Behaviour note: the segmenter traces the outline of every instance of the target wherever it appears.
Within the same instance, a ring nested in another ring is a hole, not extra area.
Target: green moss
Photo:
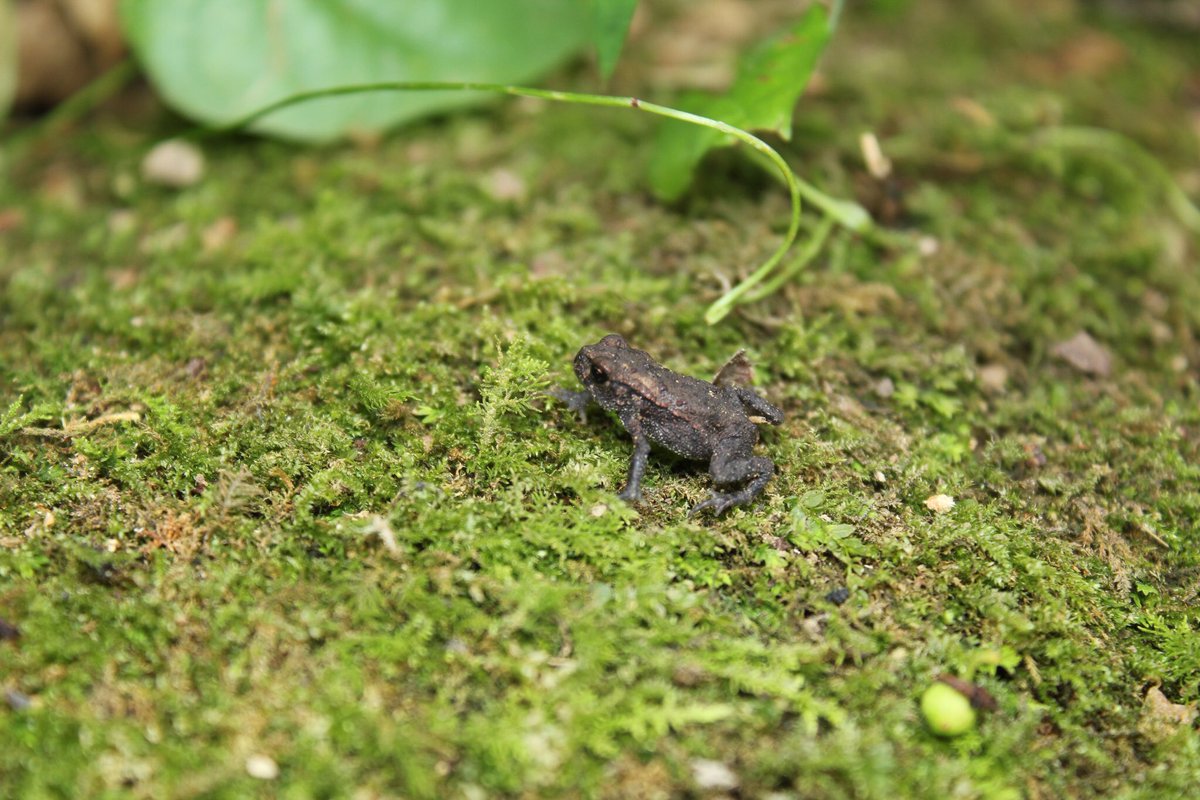
[[[876,128],[897,165],[907,221],[939,242],[927,256],[840,236],[795,285],[709,329],[701,316],[723,279],[771,249],[786,210],[771,186],[720,154],[685,207],[658,207],[637,191],[652,121],[583,109],[509,107],[415,127],[373,148],[306,151],[246,139],[207,144],[208,174],[199,186],[173,194],[140,184],[136,162],[151,138],[105,121],[12,170],[0,206],[25,215],[0,241],[0,615],[22,634],[0,644],[0,684],[32,705],[0,712],[0,794],[15,796],[667,796],[691,792],[693,759],[720,759],[738,774],[743,796],[844,797],[1182,796],[1199,781],[1200,739],[1193,728],[1154,743],[1137,732],[1145,688],[1156,683],[1174,703],[1200,701],[1197,602],[1200,428],[1194,365],[1200,362],[1196,244],[1167,213],[1155,191],[1119,163],[1031,150],[1026,134],[1054,116],[1126,130],[1182,170],[1197,154],[1171,86],[1200,67],[1187,41],[1077,13],[1051,18],[913,4],[841,30],[822,96],[805,99],[795,146],[810,179],[871,201],[852,132]],[[654,459],[641,506],[617,501],[631,446],[619,426],[594,413],[585,425],[543,390],[575,383],[569,364],[578,346],[615,330],[679,370],[706,377],[740,346],[750,349],[762,388],[789,416],[763,443],[780,471],[758,504],[716,520],[684,516],[708,491],[703,470]],[[938,740],[921,722],[919,695],[941,671],[975,680],[1000,706],[954,742]],[[1088,29],[1131,54],[1100,81],[1039,71]],[[1114,355],[1110,377],[1081,375],[1052,354],[1054,345],[1084,328]],[[487,189],[493,169],[519,175],[525,192],[498,200]],[[281,767],[272,784],[250,777],[245,761],[266,754]],[[989,128],[952,107],[964,95],[989,111]],[[942,514],[924,505],[939,492],[958,501]],[[212,232],[227,217],[237,224],[227,242]]]

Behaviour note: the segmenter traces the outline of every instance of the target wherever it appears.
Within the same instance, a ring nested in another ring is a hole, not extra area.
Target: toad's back
[[[712,457],[715,446],[732,427],[745,428],[747,434],[757,440],[757,429],[748,419],[736,394],[729,389],[674,372],[659,365],[655,365],[627,378],[627,387],[638,399],[638,415],[643,431],[652,442],[680,456],[695,460],[707,460]]]

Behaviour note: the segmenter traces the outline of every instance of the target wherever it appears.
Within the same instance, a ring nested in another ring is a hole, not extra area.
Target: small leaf
[[[596,48],[600,72],[603,79],[607,80],[611,77],[626,39],[632,17],[636,8],[637,0],[593,0],[594,19],[593,42]]]
[[[753,366],[746,354],[744,349],[739,349],[720,369],[712,381],[717,386],[749,387],[753,385],[754,377]]]
[[[814,5],[807,14],[786,34],[761,46],[743,60],[736,81],[727,94],[720,96],[696,94],[685,95],[680,101],[680,106],[701,115],[718,119],[743,129],[772,131],[790,140],[792,112],[830,38],[825,9]],[[733,139],[714,130],[672,123],[663,125],[657,138],[649,173],[651,188],[662,200],[677,199],[691,183],[693,170],[711,148],[731,144]]]
[[[843,539],[853,535],[855,530],[853,525],[842,523],[830,524],[826,526],[827,533],[835,539]]]
[[[415,0],[403,3],[392,0],[290,0],[285,4],[268,0],[122,0],[122,20],[132,46],[154,84],[171,105],[191,117],[212,125],[229,122],[271,103],[308,90],[378,81],[527,81],[555,65],[587,43],[593,24],[586,4],[556,0]],[[253,129],[284,137],[306,140],[326,140],[354,131],[376,131],[431,113],[478,102],[486,95],[467,92],[377,93],[322,99],[293,106],[256,122]]]

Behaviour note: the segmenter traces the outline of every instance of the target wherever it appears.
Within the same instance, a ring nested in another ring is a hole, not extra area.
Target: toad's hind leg
[[[778,425],[783,422],[784,416],[781,410],[749,389],[739,387],[734,390],[739,400],[750,414],[759,416],[772,425]]]
[[[752,449],[757,437],[757,430],[751,426],[745,433],[725,439],[715,449],[710,465],[710,473],[716,488],[711,497],[692,508],[692,514],[711,508],[715,514],[719,515],[731,507],[748,503],[760,494],[774,473],[774,464],[770,459],[752,455]],[[737,490],[721,491],[739,485],[743,487]]]

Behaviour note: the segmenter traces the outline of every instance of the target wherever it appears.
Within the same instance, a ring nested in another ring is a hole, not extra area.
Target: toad
[[[642,480],[652,443],[690,461],[707,461],[715,489],[712,496],[695,506],[692,515],[708,508],[718,515],[734,506],[749,503],[759,495],[775,471],[772,460],[752,453],[759,436],[758,423],[779,424],[783,421],[783,413],[750,389],[735,385],[738,373],[748,380],[749,364],[740,352],[709,382],[679,374],[655,362],[646,352],[631,347],[620,335],[609,334],[595,344],[584,346],[575,357],[573,369],[587,391],[573,392],[561,389],[553,393],[586,421],[585,409],[592,400],[617,416],[634,441],[634,448],[626,485],[619,496],[629,502],[640,500]]]

